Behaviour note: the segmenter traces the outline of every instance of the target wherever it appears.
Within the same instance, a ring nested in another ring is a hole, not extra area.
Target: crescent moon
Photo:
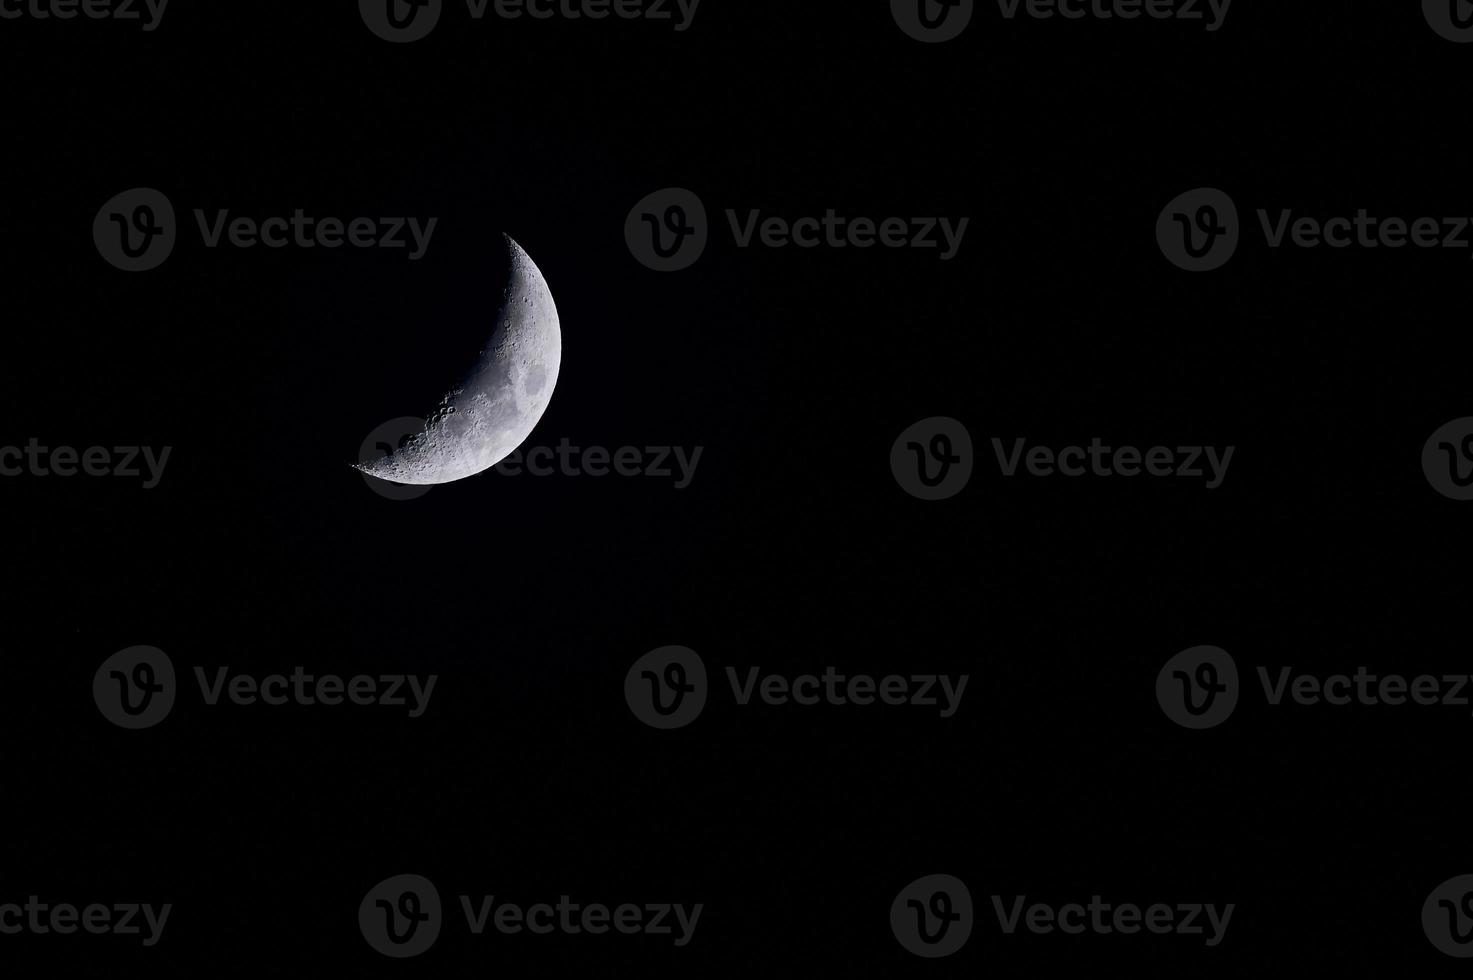
[[[561,356],[560,322],[552,295],[540,270],[509,235],[506,240],[510,257],[510,273],[502,304],[490,336],[466,378],[443,397],[420,433],[411,436],[387,456],[355,463],[355,468],[372,477],[399,484],[416,485],[442,484],[470,477],[499,463],[527,438],[547,408],[558,378]]]

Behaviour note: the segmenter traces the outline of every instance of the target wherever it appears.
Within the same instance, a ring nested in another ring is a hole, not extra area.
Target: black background
[[[42,958],[77,975],[561,974],[900,972],[1021,976],[1091,964],[1224,976],[1267,962],[1356,970],[1386,961],[1453,970],[1421,933],[1420,903],[1444,879],[1473,870],[1464,822],[1469,708],[1265,708],[1253,669],[1466,671],[1466,509],[1429,489],[1418,456],[1430,432],[1468,410],[1467,251],[1267,249],[1253,213],[1473,215],[1464,113],[1472,51],[1438,38],[1415,5],[1235,3],[1221,31],[1176,22],[1003,21],[989,2],[958,41],[923,46],[898,30],[886,5],[704,1],[688,32],[651,22],[471,21],[455,2],[427,40],[391,46],[367,32],[353,3],[174,3],[156,32],[110,22],[0,21],[5,325],[0,356],[0,444],[173,446],[163,481],[2,479],[11,628],[0,698],[7,833],[0,855],[0,901],[175,903],[159,947],[116,937],[3,937],[0,963]],[[378,498],[348,466],[368,431],[445,377],[442,355],[490,322],[501,232],[517,239],[547,276],[563,321],[563,373],[532,444],[704,446],[695,480],[479,476],[405,503]],[[719,681],[722,669],[971,674],[961,710],[748,706],[717,693],[698,722],[676,733],[646,729],[623,703],[623,676],[636,657],[666,643],[694,647]],[[193,666],[288,672],[440,674],[427,715],[356,708],[205,708],[191,691]],[[455,906],[460,893],[508,900],[706,904],[692,945],[655,937],[467,936]],[[430,253],[202,248],[192,209],[265,217],[301,207],[320,216],[438,215]],[[1237,903],[1223,946],[1183,937],[1001,936],[990,895],[1054,901]],[[989,442],[1236,445],[1227,481],[1000,478]],[[962,252],[735,248],[724,209],[767,215],[970,216]],[[406,963],[381,959],[358,935],[357,902],[381,878],[411,871],[436,881],[450,917],[434,950]],[[162,647],[187,679],[180,704],[158,728],[128,733],[104,721],[88,693],[101,660],[132,643]],[[1155,673],[1178,650],[1207,642],[1230,650],[1249,684],[1233,719],[1206,733],[1179,729],[1155,705]],[[978,910],[972,941],[948,961],[916,960],[889,934],[889,901],[911,879],[940,871],[966,880]],[[99,258],[89,228],[103,201],[135,185],[160,188],[181,215],[181,244],[159,270],[129,276]],[[1244,219],[1244,244],[1223,270],[1191,276],[1162,258],[1153,226],[1167,200],[1198,185],[1230,192]],[[712,215],[712,245],[692,269],[662,276],[633,261],[622,232],[631,205],[667,185],[697,191]],[[925,504],[895,485],[887,457],[901,429],[935,414],[963,420],[979,449],[976,477],[959,497]]]

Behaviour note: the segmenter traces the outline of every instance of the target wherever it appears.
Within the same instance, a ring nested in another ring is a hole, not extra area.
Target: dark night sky
[[[0,215],[6,326],[0,348],[0,444],[171,445],[174,458],[154,491],[121,480],[1,479],[12,630],[0,708],[12,831],[0,847],[0,900],[174,901],[167,941],[148,951],[104,937],[0,937],[0,962],[38,956],[79,976],[240,976],[490,970],[537,976],[596,966],[617,974],[930,970],[1018,977],[1091,964],[1226,976],[1266,961],[1344,969],[1376,961],[1448,969],[1418,929],[1418,908],[1433,884],[1471,869],[1463,837],[1465,712],[1241,708],[1230,727],[1194,734],[1170,725],[1152,699],[1157,669],[1179,649],[1212,642],[1250,664],[1438,673],[1463,669],[1466,511],[1429,491],[1416,461],[1429,432],[1468,411],[1465,253],[1268,250],[1254,226],[1225,270],[1191,277],[1164,261],[1152,233],[1163,204],[1193,186],[1229,189],[1241,210],[1473,215],[1462,109],[1472,51],[1437,39],[1414,6],[1235,4],[1222,31],[1174,23],[1006,22],[986,3],[962,39],[928,47],[901,35],[884,5],[704,1],[689,31],[640,22],[471,22],[456,2],[427,40],[390,46],[368,33],[352,4],[178,4],[154,33],[108,23],[0,21],[0,79],[7,93]],[[562,318],[563,372],[534,444],[704,447],[690,488],[655,479],[478,477],[402,504],[375,497],[348,466],[369,428],[424,408],[493,315],[503,232],[520,242],[548,278]],[[700,933],[685,950],[647,938],[445,936],[428,956],[400,966],[365,946],[353,915],[369,886],[402,871],[428,875],[449,895],[706,903]],[[418,720],[373,711],[202,707],[196,697],[145,733],[108,726],[86,693],[99,662],[129,644],[158,645],[181,667],[440,674],[434,707]],[[630,663],[662,644],[689,645],[714,669],[971,674],[960,713],[713,706],[688,730],[657,733],[634,720],[620,693]],[[125,276],[100,260],[87,229],[103,200],[135,185],[164,189],[178,211],[439,216],[430,254],[204,249],[192,229],[160,270]],[[1229,943],[998,935],[986,895],[1239,903]],[[1000,479],[988,440],[1237,445],[1231,477],[1216,491],[1192,483]],[[962,252],[736,249],[724,209],[785,215],[970,216]],[[972,943],[947,961],[916,962],[889,935],[887,908],[904,883],[936,871],[965,878],[979,907]],[[959,497],[929,505],[903,494],[887,469],[891,442],[906,425],[939,414],[963,420],[979,447],[978,475]],[[622,234],[632,204],[667,185],[697,190],[713,217],[713,243],[693,269],[660,276],[632,260]]]

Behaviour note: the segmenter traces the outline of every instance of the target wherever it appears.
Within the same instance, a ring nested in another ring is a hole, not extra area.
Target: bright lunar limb
[[[554,301],[541,272],[515,241],[507,237],[511,268],[502,304],[490,337],[464,381],[444,396],[420,433],[411,436],[387,456],[358,463],[355,467],[369,476],[399,484],[426,485],[446,483],[472,476],[495,465],[519,446],[533,430],[549,403],[559,375],[561,352],[560,324]]]

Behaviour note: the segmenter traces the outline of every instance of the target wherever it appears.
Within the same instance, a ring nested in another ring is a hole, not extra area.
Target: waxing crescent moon
[[[399,484],[426,485],[446,483],[472,476],[498,464],[527,438],[547,408],[558,378],[561,355],[560,323],[552,295],[539,269],[513,239],[506,237],[511,267],[501,307],[489,338],[465,380],[448,392],[427,420],[424,429],[386,456],[357,463],[356,468],[369,476]]]

